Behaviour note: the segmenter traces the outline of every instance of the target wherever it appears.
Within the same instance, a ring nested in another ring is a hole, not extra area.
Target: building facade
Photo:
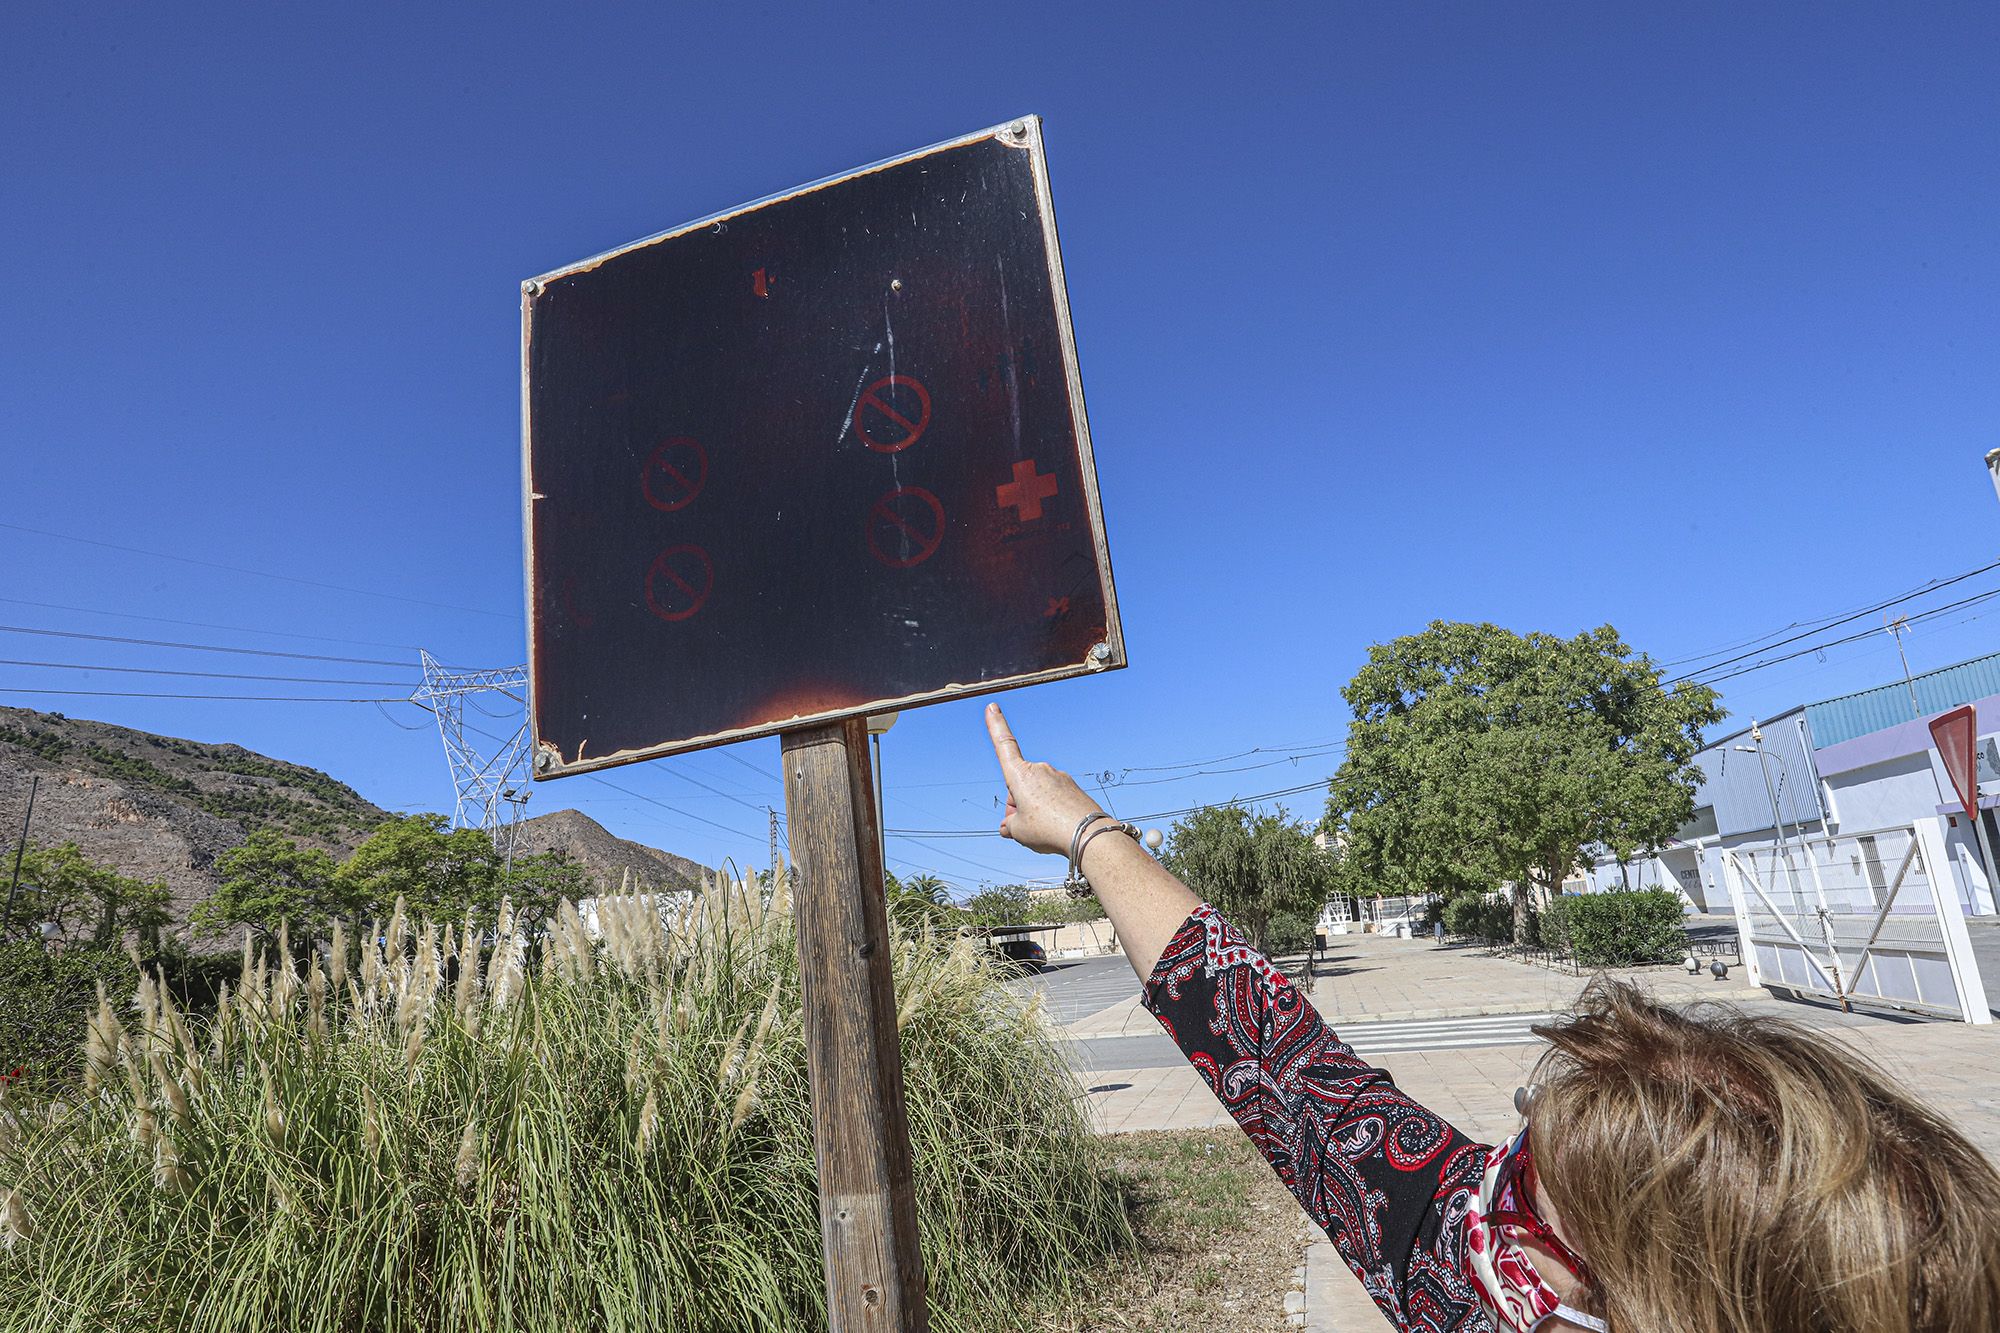
[[[1734,850],[1750,860],[1782,843],[1862,845],[1875,832],[1906,830],[1922,820],[1942,820],[1951,873],[1948,886],[1967,917],[1996,915],[1992,849],[2000,845],[1994,810],[2000,803],[2000,654],[1992,654],[1845,696],[1803,705],[1710,742],[1694,759],[1702,773],[1693,819],[1660,851],[1624,863],[1602,854],[1581,872],[1586,891],[1663,887],[1679,893],[1693,911],[1725,914],[1733,910],[1721,867],[1721,852]],[[1972,826],[1956,796],[1927,726],[1937,715],[1969,703],[1977,708],[1980,829]]]

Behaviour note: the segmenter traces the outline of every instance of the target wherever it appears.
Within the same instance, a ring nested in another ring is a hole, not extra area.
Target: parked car
[[[997,935],[989,938],[988,947],[994,957],[1005,967],[1031,973],[1043,971],[1047,966],[1047,953],[1043,945],[1027,935]]]

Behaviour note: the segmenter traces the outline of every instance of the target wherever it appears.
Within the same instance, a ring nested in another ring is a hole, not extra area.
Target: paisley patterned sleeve
[[[1316,1224],[1323,1229],[1394,1328],[1425,1333],[1486,1333],[1490,1326],[1460,1265],[1468,1206],[1475,1203],[1486,1151],[1398,1090],[1387,1073],[1358,1059],[1284,976],[1208,905],[1193,912],[1169,944],[1144,988],[1143,1000]]]

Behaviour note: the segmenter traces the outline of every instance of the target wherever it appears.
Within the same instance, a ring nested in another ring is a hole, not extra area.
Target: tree
[[[919,898],[935,906],[943,906],[948,904],[948,884],[935,874],[923,873],[902,881],[899,887],[902,895]]]
[[[398,897],[403,899],[413,916],[442,921],[456,920],[470,913],[477,923],[491,924],[496,914],[503,875],[503,861],[486,832],[473,828],[450,829],[444,817],[434,814],[418,814],[386,821],[339,866],[334,875],[334,891],[344,900],[358,905],[359,910],[386,914]]]
[[[66,842],[54,847],[28,849],[21,857],[22,903],[14,914],[17,930],[42,921],[54,926],[58,934],[67,934],[73,925],[89,925],[91,943],[98,948],[113,948],[128,932],[136,933],[145,948],[156,949],[160,929],[170,920],[171,892],[164,883],[139,880],[92,862],[74,842]]]
[[[333,918],[354,915],[363,905],[351,892],[335,889],[337,864],[331,855],[317,848],[303,847],[273,828],[254,830],[245,841],[217,859],[221,881],[215,892],[195,906],[189,922],[203,934],[216,934],[240,924],[268,937],[276,937],[282,923],[290,922],[293,936],[304,943],[328,936]]]
[[[1490,624],[1433,622],[1424,632],[1376,645],[1343,694],[1354,713],[1346,758],[1331,785],[1327,821],[1344,839],[1348,873],[1379,891],[1452,894],[1496,888],[1507,880],[1553,893],[1594,843],[1621,855],[1656,848],[1692,817],[1701,729],[1723,717],[1713,690],[1686,681],[1667,685],[1650,657],[1632,651],[1609,625],[1566,639],[1543,633],[1518,634]],[[1516,933],[1525,933],[1529,894],[1516,893]]]
[[[891,919],[909,929],[920,930],[926,925],[941,923],[952,915],[948,884],[935,874],[924,873],[900,880],[892,875],[885,875],[888,909]]]
[[[515,857],[510,871],[504,872],[501,891],[513,907],[516,921],[527,937],[532,938],[554,917],[562,901],[566,899],[573,903],[592,895],[596,887],[586,870],[559,850]]]
[[[1315,917],[1332,889],[1333,861],[1313,843],[1311,827],[1293,822],[1282,808],[1275,814],[1254,814],[1234,804],[1200,810],[1174,824],[1161,861],[1191,889],[1220,911],[1261,951],[1269,947],[1272,920],[1282,915]]]
[[[1011,884],[986,887],[968,897],[961,905],[970,924],[990,927],[1025,924],[1028,918],[1030,900],[1026,886]]]

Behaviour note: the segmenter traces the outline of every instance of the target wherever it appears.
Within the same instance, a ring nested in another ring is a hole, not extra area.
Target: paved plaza
[[[1527,1030],[1534,1021],[1570,1008],[1591,978],[1495,956],[1483,948],[1364,934],[1335,937],[1308,988],[1314,1004],[1359,1053],[1388,1069],[1405,1090],[1477,1140],[1495,1142],[1516,1128],[1511,1094],[1525,1081],[1544,1045]],[[1721,981],[1670,967],[1613,971],[1665,1001],[1722,1000],[1833,1032],[1956,1123],[1983,1151],[2000,1159],[2000,1024],[1980,1027],[1889,1013],[1842,1013],[1833,1006],[1782,1000],[1748,985],[1740,968]],[[1048,991],[1050,1013],[1061,1020],[1098,1129],[1106,1133],[1213,1127],[1230,1123],[1215,1099],[1137,1002],[1137,983],[1123,958],[1106,958],[1054,970],[1035,984]],[[1384,1323],[1325,1240],[1301,1223],[1307,1282],[1307,1329],[1378,1330]],[[1983,953],[2000,939],[1996,931],[1978,942]]]

